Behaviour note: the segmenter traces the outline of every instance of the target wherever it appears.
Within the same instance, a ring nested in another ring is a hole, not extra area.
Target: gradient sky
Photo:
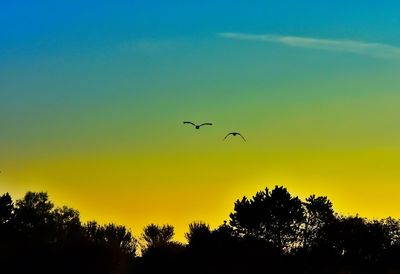
[[[400,76],[400,1],[297,1],[210,1],[70,1],[9,1],[0,4],[0,170],[0,192],[9,192],[18,199],[27,191],[48,191],[51,199],[58,205],[66,204],[79,210],[84,220],[92,219],[128,225],[137,236],[147,223],[170,223],[176,227],[177,238],[181,241],[190,221],[205,220],[215,227],[227,219],[235,200],[269,186],[284,185],[294,194],[304,197],[312,193],[329,196],[338,212],[376,218],[388,216],[400,217]],[[196,130],[182,124],[183,120],[215,122],[215,126]],[[233,139],[223,142],[224,135],[231,130],[241,131],[249,142]]]

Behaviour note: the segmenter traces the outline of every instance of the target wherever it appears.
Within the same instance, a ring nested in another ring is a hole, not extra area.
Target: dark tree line
[[[82,224],[78,211],[67,207],[55,207],[46,193],[29,192],[21,199],[14,202],[8,192],[0,197],[0,273],[106,273],[112,274],[145,273],[185,273],[204,274],[224,273],[228,274],[255,273],[313,273],[317,274],[362,273],[400,273],[400,221],[392,218],[380,220],[370,220],[356,216],[343,216],[336,214],[328,198],[312,195],[303,201],[292,195],[283,186],[258,192],[251,198],[244,197],[236,201],[230,219],[214,230],[204,222],[192,222],[185,236],[187,240],[186,244],[173,241],[174,230],[172,226],[151,224],[145,227],[141,235],[135,238],[126,227],[114,224],[101,225],[93,221]]]
[[[28,192],[24,197],[14,203],[9,194],[0,195],[0,273],[129,273],[136,251],[136,240],[125,227],[112,224],[101,226],[95,222],[81,223],[78,211],[67,207],[55,208],[52,202],[50,202],[46,193],[38,193]]]

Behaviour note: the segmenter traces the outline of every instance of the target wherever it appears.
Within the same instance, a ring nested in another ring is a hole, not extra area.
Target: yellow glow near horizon
[[[215,227],[229,219],[235,200],[245,195],[250,196],[259,190],[276,185],[283,185],[293,194],[304,198],[311,194],[326,195],[331,199],[337,212],[345,214],[359,214],[368,218],[399,217],[397,195],[399,188],[396,182],[400,175],[397,165],[400,161],[399,152],[374,150],[370,151],[272,151],[258,156],[244,150],[237,154],[232,152],[210,158],[206,154],[156,155],[139,159],[114,156],[86,159],[65,159],[61,161],[41,161],[19,170],[10,170],[2,175],[7,184],[0,186],[0,192],[11,191],[15,198],[21,197],[26,190],[41,191],[48,191],[51,199],[58,205],[67,205],[80,210],[84,221],[95,219],[102,223],[115,222],[131,228],[136,235],[140,234],[143,227],[148,223],[173,224],[176,228],[176,239],[184,241],[183,235],[190,222],[198,220],[206,221]],[[380,181],[385,181],[385,187],[381,187]]]

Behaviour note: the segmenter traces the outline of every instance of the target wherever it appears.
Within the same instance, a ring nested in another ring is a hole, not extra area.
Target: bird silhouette
[[[190,124],[193,125],[196,129],[200,129],[200,127],[206,125],[210,125],[210,126],[214,124],[210,123],[203,123],[198,125],[193,123],[189,121],[185,121],[182,123],[186,124]]]
[[[241,133],[237,132],[232,132],[228,133],[225,137],[224,140],[229,136],[231,136],[229,135],[235,136],[239,135],[245,142],[246,140]]]

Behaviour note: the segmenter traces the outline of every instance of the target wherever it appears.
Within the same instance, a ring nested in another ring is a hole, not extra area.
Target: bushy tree
[[[130,231],[126,229],[126,227],[119,225],[111,224],[107,224],[109,225],[104,226],[103,231],[104,229],[104,238],[107,243],[112,244],[116,246],[122,251],[127,254],[135,255],[136,253],[137,242],[136,240],[132,235]]]
[[[386,235],[383,225],[377,221],[369,221],[358,216],[352,217],[341,217],[327,227],[326,240],[330,247],[335,250],[337,254],[349,261],[359,264],[367,262],[369,263],[374,262],[380,258],[387,244],[390,240]]]
[[[9,224],[12,220],[13,216],[14,206],[11,196],[10,197],[9,193],[3,194],[5,195],[0,196],[0,226],[3,225]]]
[[[317,197],[314,195],[310,195],[303,204],[305,209],[304,224],[303,222],[302,229],[303,238],[302,242],[303,248],[307,250],[311,249],[319,244],[323,241],[324,235],[323,236],[325,224],[326,225],[334,221],[335,217],[332,205],[328,198],[323,196]]]
[[[65,241],[72,237],[79,237],[81,232],[82,232],[80,219],[80,215],[78,211],[73,209],[66,206],[62,206],[64,207],[59,207],[55,209],[53,213],[54,217],[54,221],[56,226],[57,241]]]
[[[106,245],[119,250],[124,253],[132,256],[136,256],[137,244],[137,240],[133,236],[131,232],[125,227],[120,225],[112,224],[108,224],[103,226],[94,221],[90,221],[85,224],[83,228],[87,236],[94,242]]]
[[[49,201],[47,193],[43,192],[27,192],[24,197],[16,202],[15,213],[15,220],[17,228],[23,235],[33,241],[46,242],[50,242],[55,240],[55,235],[56,231],[55,220],[53,212],[53,202]]]
[[[297,234],[304,217],[302,203],[298,197],[292,197],[286,188],[276,186],[272,191],[267,190],[259,192],[249,200],[245,197],[241,200],[236,201],[234,209],[234,213],[230,215],[231,219],[230,224],[240,236],[249,235],[272,243],[282,251],[288,250],[294,246],[298,240]]]
[[[169,225],[165,225],[161,226],[154,224],[150,224],[144,228],[142,236],[145,245],[145,249],[147,249],[164,245],[172,241],[174,234],[174,230],[173,226]]]
[[[201,246],[205,244],[206,242],[210,240],[211,234],[211,230],[209,225],[203,222],[194,222],[189,224],[189,230],[186,234],[185,232],[185,237],[188,242],[189,246]]]

